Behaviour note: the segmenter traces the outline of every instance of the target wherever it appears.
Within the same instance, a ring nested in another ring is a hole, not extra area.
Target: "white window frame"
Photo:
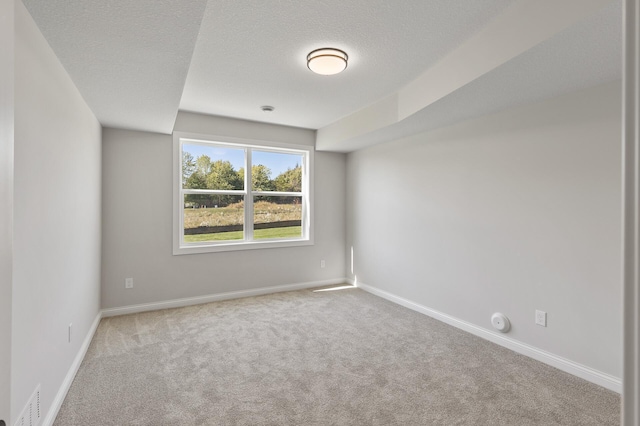
[[[173,255],[179,255],[242,250],[276,248],[313,245],[313,158],[314,150],[312,146],[289,144],[223,136],[201,135],[174,131],[173,139]],[[240,195],[244,196],[244,240],[189,243],[184,242],[184,195],[190,193]],[[226,147],[245,150],[245,181],[243,190],[202,190],[182,189],[182,147],[183,143]],[[253,240],[253,196],[302,196],[302,237],[261,240]],[[251,187],[251,155],[253,150],[276,152],[302,155],[302,192],[253,191]]]

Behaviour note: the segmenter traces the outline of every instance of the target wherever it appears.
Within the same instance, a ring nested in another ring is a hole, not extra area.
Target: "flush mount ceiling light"
[[[332,48],[323,48],[312,51],[307,57],[307,64],[309,69],[317,74],[326,75],[333,75],[342,72],[347,66],[348,56],[344,51]]]

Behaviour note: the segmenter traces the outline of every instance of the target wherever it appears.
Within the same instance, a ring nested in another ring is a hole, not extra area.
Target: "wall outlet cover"
[[[538,325],[545,327],[547,326],[547,313],[543,311],[539,310],[535,310],[535,323]]]

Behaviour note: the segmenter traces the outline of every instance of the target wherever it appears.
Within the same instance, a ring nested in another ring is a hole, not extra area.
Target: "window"
[[[256,141],[242,141],[226,138],[207,140],[174,134],[174,254],[181,254],[304,245],[312,245],[311,200],[311,186],[312,148],[304,146],[278,145],[265,145]]]

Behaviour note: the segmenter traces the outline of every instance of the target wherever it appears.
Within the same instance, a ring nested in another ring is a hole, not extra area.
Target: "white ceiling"
[[[207,0],[22,0],[45,37],[100,122],[106,126],[170,133],[172,129]]]
[[[229,116],[316,129],[329,124],[388,95],[410,81],[478,30],[514,0],[420,0],[396,2],[387,0],[312,0],[239,2],[235,0],[210,1],[205,12],[180,106],[182,110],[208,114]],[[349,53],[349,64],[346,72],[333,76],[320,76],[309,71],[306,66],[306,54],[321,47],[336,47]],[[268,115],[260,110],[260,105],[274,105],[276,110]]]
[[[573,91],[611,82],[621,78],[622,66],[622,39],[621,26],[622,6],[620,2],[613,2],[595,14],[534,47],[436,102],[403,120],[375,131],[342,142],[335,150],[344,152],[446,126],[465,120],[527,103],[539,101]]]
[[[540,5],[541,0],[405,0],[397,3],[386,0],[317,0],[242,2],[234,0],[22,0],[101,123],[106,126],[171,133],[178,110],[183,110],[316,129],[331,127],[407,87],[478,34],[486,33],[499,17]],[[567,28],[532,46],[412,115],[371,132],[364,128],[323,149],[348,151],[510,106],[621,78],[621,13],[620,0],[560,0],[544,2],[551,12],[560,3],[565,10],[577,9],[575,22],[565,19]],[[345,50],[350,56],[346,72],[335,76],[316,76],[305,67],[306,54],[316,48],[329,46]],[[261,105],[274,105],[274,113],[261,112]],[[550,13],[548,21],[553,21],[556,13]],[[544,21],[531,27],[545,26]]]

